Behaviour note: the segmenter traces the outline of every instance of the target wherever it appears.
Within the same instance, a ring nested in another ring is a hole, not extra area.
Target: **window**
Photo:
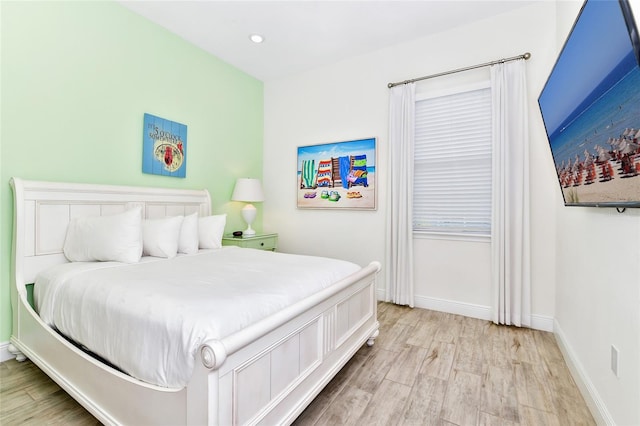
[[[433,234],[467,236],[490,236],[491,226],[492,142],[491,137],[491,92],[488,86],[448,95],[416,100],[414,164],[413,234]]]

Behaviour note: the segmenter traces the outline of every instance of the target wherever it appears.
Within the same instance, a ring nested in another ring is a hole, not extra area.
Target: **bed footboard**
[[[364,277],[318,304],[310,303],[292,307],[291,312],[285,312],[280,319],[275,316],[266,321],[220,341],[206,342],[200,349],[201,364],[193,379],[196,383],[202,380],[202,376],[215,374],[217,382],[214,389],[209,389],[210,396],[205,407],[193,405],[193,419],[204,412],[217,413],[213,419],[200,417],[201,422],[224,425],[255,424],[289,424],[296,418],[364,343],[371,345],[378,334],[376,302],[375,273],[379,268],[379,263],[375,262],[361,272]],[[257,337],[271,322],[278,322],[277,326]]]

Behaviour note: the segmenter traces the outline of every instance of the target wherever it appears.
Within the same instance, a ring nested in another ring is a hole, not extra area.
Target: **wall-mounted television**
[[[620,207],[640,207],[640,40],[636,23],[627,0],[586,0],[558,57],[538,100],[563,196],[565,205],[572,206]]]

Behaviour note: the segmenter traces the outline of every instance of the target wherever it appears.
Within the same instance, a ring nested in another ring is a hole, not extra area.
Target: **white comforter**
[[[36,307],[42,319],[62,333],[118,367],[132,376],[149,383],[174,388],[184,387],[190,379],[199,345],[208,339],[224,337],[328,286],[360,269],[358,265],[340,260],[228,247],[170,259],[144,258],[141,263],[132,265],[113,262],[89,262],[69,263],[50,268],[38,276],[34,287]]]

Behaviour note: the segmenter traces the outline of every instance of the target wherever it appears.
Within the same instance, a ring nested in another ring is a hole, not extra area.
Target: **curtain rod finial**
[[[531,55],[531,53],[527,52],[523,54],[523,58],[526,60],[530,59]]]

